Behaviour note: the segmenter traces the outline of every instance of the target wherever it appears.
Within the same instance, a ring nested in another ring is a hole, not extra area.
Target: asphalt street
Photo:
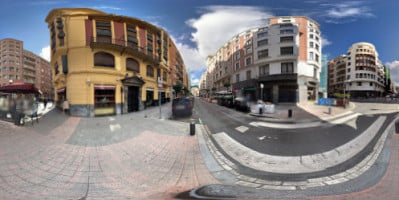
[[[242,144],[250,148],[259,152],[273,155],[286,156],[308,155],[328,151],[346,143],[365,131],[380,115],[362,115],[344,124],[331,124],[327,122],[319,127],[295,129],[283,129],[264,127],[256,127],[249,124],[254,121],[259,121],[259,119],[248,114],[207,102],[197,101],[195,108],[199,114],[200,118],[208,127],[212,133],[217,133],[224,132]],[[385,130],[389,121],[392,121],[394,115],[390,114],[387,121],[383,126],[381,130]]]

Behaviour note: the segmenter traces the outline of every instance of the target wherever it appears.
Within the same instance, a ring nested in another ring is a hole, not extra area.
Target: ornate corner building
[[[357,98],[380,97],[384,95],[386,82],[386,70],[379,59],[377,50],[373,44],[365,42],[361,42],[357,43],[354,43],[348,50],[346,55],[339,56],[329,61],[328,68],[328,87],[329,97],[336,93],[345,93],[349,94],[351,98]]]
[[[65,99],[70,103],[70,115],[91,117],[95,116],[119,114],[142,110],[149,106],[158,105],[159,99],[163,102],[169,101],[174,96],[173,85],[179,82],[187,88],[188,78],[183,60],[168,33],[162,29],[142,20],[130,17],[114,15],[87,8],[68,8],[51,10],[46,19],[50,32],[51,54],[51,65],[53,69],[53,78],[55,90],[55,98],[60,106]]]

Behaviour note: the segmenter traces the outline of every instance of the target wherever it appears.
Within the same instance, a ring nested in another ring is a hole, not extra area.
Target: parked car
[[[234,99],[234,106],[236,110],[239,110],[247,112],[249,111],[249,107],[248,103],[245,99],[244,97],[238,97]]]
[[[179,116],[190,116],[192,115],[193,105],[193,98],[187,97],[182,97],[184,98],[179,98],[173,99],[172,104],[172,114],[174,117]]]

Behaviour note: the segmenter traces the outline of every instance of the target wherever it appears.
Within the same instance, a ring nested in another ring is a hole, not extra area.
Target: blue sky
[[[175,41],[182,55],[186,65],[190,70],[190,76],[193,84],[197,84],[200,74],[206,69],[205,60],[206,56],[215,53],[219,47],[236,34],[243,31],[256,26],[267,24],[267,18],[272,16],[301,15],[309,17],[320,23],[324,46],[322,50],[330,59],[345,53],[352,43],[364,41],[372,43],[376,46],[381,61],[391,68],[394,81],[399,85],[399,15],[398,11],[399,1],[393,0],[374,0],[360,1],[338,0],[334,1],[322,0],[281,0],[277,1],[255,0],[149,0],[142,1],[128,0],[91,0],[87,1],[77,0],[37,0],[33,1],[21,0],[3,0],[0,9],[0,39],[7,38],[14,38],[24,41],[24,48],[48,59],[49,49],[49,32],[44,19],[53,8],[80,7],[86,7],[100,10],[109,13],[134,17],[142,19],[161,27],[168,31]]]

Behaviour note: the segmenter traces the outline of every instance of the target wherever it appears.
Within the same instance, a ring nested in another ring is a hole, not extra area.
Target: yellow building
[[[178,52],[170,37],[164,30],[144,21],[134,18],[110,14],[87,8],[69,8],[67,9],[53,9],[46,18],[50,32],[51,52],[51,65],[53,69],[53,79],[55,90],[55,99],[60,106],[65,99],[69,102],[70,115],[91,117],[100,115],[119,114],[141,110],[148,106],[157,105],[160,97],[162,102],[168,101],[172,96],[172,87],[175,83],[171,79],[174,75],[171,69],[175,66],[182,66],[185,72],[185,66],[182,60],[178,64],[173,55]]]

